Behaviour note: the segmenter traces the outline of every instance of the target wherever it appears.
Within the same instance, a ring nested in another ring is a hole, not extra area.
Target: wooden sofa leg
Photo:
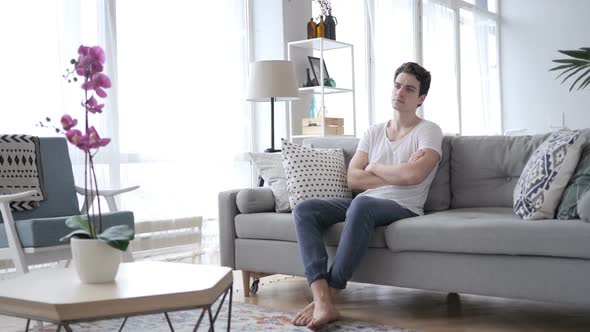
[[[243,269],[242,274],[242,279],[243,283],[244,295],[245,297],[249,297],[250,291],[250,280],[251,272],[249,271],[244,271]]]

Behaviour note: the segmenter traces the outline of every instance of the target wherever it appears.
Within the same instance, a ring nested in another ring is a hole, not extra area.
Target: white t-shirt
[[[442,131],[439,126],[432,122],[423,119],[407,134],[402,138],[392,142],[387,138],[386,131],[388,122],[377,124],[372,126],[365,132],[358,145],[357,151],[362,151],[368,153],[368,163],[397,164],[407,162],[412,154],[420,149],[429,148],[437,152],[442,158],[442,140],[443,136]],[[428,195],[429,188],[436,173],[438,167],[438,163],[425,180],[421,184],[407,186],[399,185],[388,185],[367,190],[360,194],[378,198],[394,200],[402,206],[419,215],[423,215],[423,207]]]

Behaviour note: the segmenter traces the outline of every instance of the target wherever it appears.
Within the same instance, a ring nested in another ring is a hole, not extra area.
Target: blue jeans
[[[353,199],[330,199],[324,200],[314,199],[303,201],[296,206],[293,212],[300,252],[303,262],[305,275],[309,284],[319,279],[326,279],[330,287],[338,289],[343,289],[367,251],[369,242],[374,232],[376,227],[388,225],[398,220],[417,215],[394,201],[366,196],[359,196]],[[343,221],[345,222],[335,257],[329,271],[327,271],[328,256],[323,241],[323,234],[326,229],[335,224]]]

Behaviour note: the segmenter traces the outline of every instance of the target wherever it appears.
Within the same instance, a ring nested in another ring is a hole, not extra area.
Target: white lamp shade
[[[283,60],[267,60],[263,61],[257,61],[250,64],[250,71],[249,75],[247,101],[260,102],[269,102],[271,97],[275,97],[275,101],[286,101],[298,99],[298,89],[295,77],[293,65],[291,61]]]

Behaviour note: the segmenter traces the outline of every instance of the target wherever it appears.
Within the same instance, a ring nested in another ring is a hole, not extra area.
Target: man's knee
[[[347,211],[347,222],[360,222],[364,225],[369,226],[374,222],[373,218],[371,218],[371,212],[374,207],[374,200],[372,197],[364,196],[357,196],[352,202],[350,207]]]
[[[292,212],[295,224],[300,223],[305,221],[312,217],[317,209],[317,204],[314,199],[306,200],[301,202],[296,205]]]

